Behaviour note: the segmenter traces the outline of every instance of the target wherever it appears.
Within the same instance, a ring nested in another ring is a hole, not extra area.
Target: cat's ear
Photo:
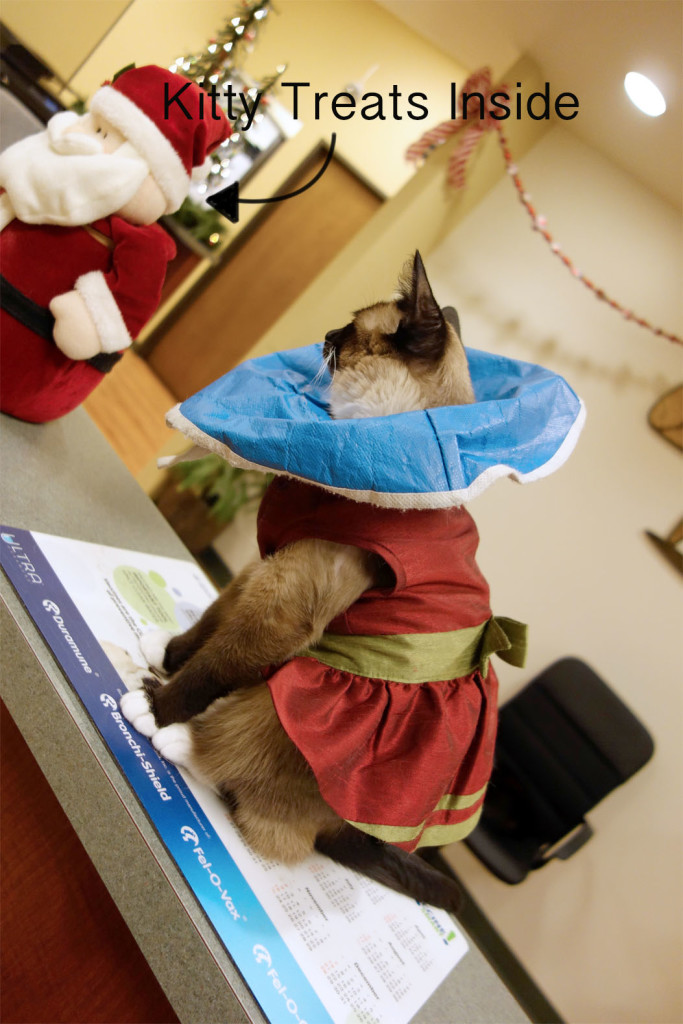
[[[415,251],[410,274],[403,273],[399,283],[401,294],[399,306],[403,315],[400,325],[393,338],[396,349],[408,356],[434,361],[440,360],[443,356],[449,337],[447,326],[441,310],[433,295],[419,251]]]
[[[456,309],[451,306],[442,307],[442,313],[445,319],[454,329],[460,340],[462,341],[461,329],[460,325],[459,316]]]

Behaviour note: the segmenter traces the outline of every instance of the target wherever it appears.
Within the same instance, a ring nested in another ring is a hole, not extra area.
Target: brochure
[[[136,733],[119,711],[119,701],[127,686],[116,667],[127,658],[144,667],[137,641],[145,630],[163,628],[179,633],[195,622],[217,593],[195,563],[119,549],[3,526],[1,530],[0,563],[123,772],[270,1024],[407,1024],[468,950],[464,936],[448,914],[395,893],[316,854],[295,868],[261,859],[246,845],[218,796],[177,767],[161,758],[148,739]]]

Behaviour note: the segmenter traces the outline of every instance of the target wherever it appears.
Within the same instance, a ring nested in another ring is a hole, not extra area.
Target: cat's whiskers
[[[324,356],[321,364],[317,372],[314,377],[310,382],[308,386],[310,388],[315,388],[321,385],[328,370],[333,378],[336,368],[336,354],[334,350],[330,350],[328,354]],[[334,369],[330,368],[330,361],[335,363]]]
[[[313,389],[317,387],[321,384],[328,366],[329,360],[329,353],[328,356],[323,357],[322,361],[316,373],[307,386],[307,390],[309,388]]]

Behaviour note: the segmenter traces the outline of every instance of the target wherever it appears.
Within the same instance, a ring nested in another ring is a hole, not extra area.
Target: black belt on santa
[[[55,318],[48,308],[41,306],[25,295],[0,274],[0,307],[34,333],[46,340],[54,343],[53,333]],[[122,356],[120,352],[112,353],[99,353],[87,360],[87,363],[100,372],[105,373],[109,372]]]

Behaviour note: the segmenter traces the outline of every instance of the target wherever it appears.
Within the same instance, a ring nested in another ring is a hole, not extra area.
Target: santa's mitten
[[[54,340],[59,349],[68,357],[75,360],[87,360],[102,351],[102,344],[95,324],[82,297],[75,290],[56,296],[50,303],[49,308],[55,318],[53,333]]]

